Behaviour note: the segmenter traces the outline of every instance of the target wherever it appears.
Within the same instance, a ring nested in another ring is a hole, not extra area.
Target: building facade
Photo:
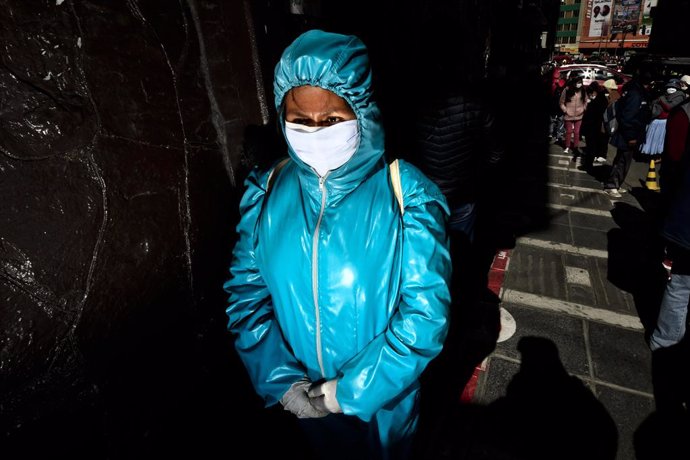
[[[658,1],[652,0],[561,0],[560,13],[557,27],[556,42],[553,50],[558,53],[582,54],[586,55],[607,53],[623,55],[627,49],[647,49],[652,29],[652,17]]]
[[[578,47],[578,31],[580,19],[581,4],[581,0],[562,0],[561,3],[557,28],[556,35],[555,52],[562,53],[576,54],[579,52]]]

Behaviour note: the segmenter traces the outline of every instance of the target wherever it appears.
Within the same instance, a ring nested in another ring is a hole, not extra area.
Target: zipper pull
[[[319,176],[319,190],[323,192],[324,188],[324,184],[327,177],[330,171],[323,176]]]

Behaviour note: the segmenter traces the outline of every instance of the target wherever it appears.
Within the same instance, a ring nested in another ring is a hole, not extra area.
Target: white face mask
[[[575,88],[581,88],[582,86],[582,84],[581,83],[577,83],[575,86],[577,87]]]
[[[670,87],[668,88],[666,88],[666,93],[670,95],[671,94],[675,93],[677,90],[676,88]]]
[[[299,159],[314,169],[319,176],[324,177],[327,172],[338,168],[346,163],[354,154],[358,148],[360,137],[357,120],[348,120],[326,127],[310,127],[303,125],[289,122],[285,122],[287,140]]]

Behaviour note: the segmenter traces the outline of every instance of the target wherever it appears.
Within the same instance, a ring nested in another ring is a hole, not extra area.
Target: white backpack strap
[[[393,190],[401,212],[401,215],[404,215],[404,205],[403,196],[400,173],[398,158],[389,164],[389,169]]]
[[[266,191],[266,195],[268,195],[277,176],[281,169],[286,165],[290,159],[289,157],[280,161],[270,172],[267,181]]]

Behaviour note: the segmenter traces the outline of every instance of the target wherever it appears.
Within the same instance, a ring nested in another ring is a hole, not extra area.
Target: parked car
[[[604,65],[596,64],[570,64],[557,67],[552,71],[552,82],[551,87],[552,91],[556,89],[557,81],[562,78],[567,81],[570,77],[583,77],[583,85],[588,86],[591,82],[596,81],[601,85],[608,79],[614,79],[619,86],[621,86],[632,78],[631,76],[610,68]]]

